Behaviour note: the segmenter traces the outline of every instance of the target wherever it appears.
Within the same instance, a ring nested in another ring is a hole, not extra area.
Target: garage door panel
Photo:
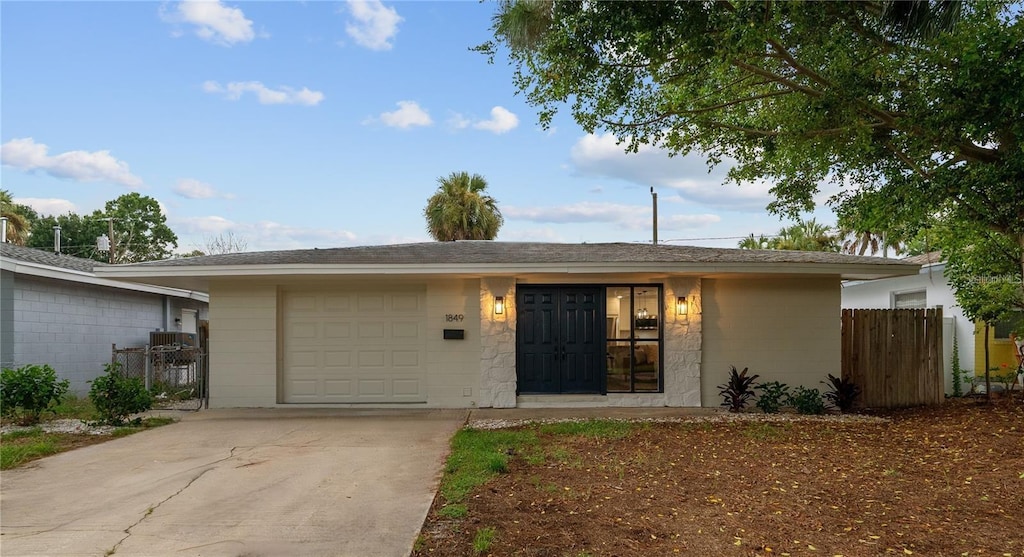
[[[425,293],[423,289],[403,290],[393,291],[381,290],[302,292],[284,292],[283,297],[283,328],[284,360],[282,374],[284,402],[303,403],[351,403],[426,402]]]
[[[391,297],[391,306],[393,311],[398,312],[418,312],[421,310],[420,299],[417,295],[395,295]]]
[[[332,368],[352,368],[352,351],[324,351],[324,361],[325,367]]]
[[[416,339],[420,338],[420,322],[393,322],[391,329],[391,338],[396,339]]]
[[[351,322],[325,322],[323,328],[323,335],[325,339],[350,339],[352,335],[353,326]]]
[[[357,308],[360,313],[380,313],[385,311],[386,305],[385,306],[386,295],[382,294],[360,294],[357,299]]]
[[[411,367],[416,368],[421,365],[420,353],[417,351],[402,351],[396,350],[392,352],[392,365],[396,368],[407,368]]]
[[[335,295],[329,294],[324,296],[324,303],[323,307],[325,312],[332,313],[350,313],[352,310],[352,303],[350,295]]]

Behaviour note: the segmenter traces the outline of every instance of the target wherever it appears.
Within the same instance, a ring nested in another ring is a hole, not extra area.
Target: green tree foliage
[[[436,241],[472,240],[493,240],[504,221],[495,199],[484,193],[487,186],[486,180],[478,174],[471,175],[463,170],[438,179],[439,186],[437,190],[429,199],[424,212],[427,222],[427,230]]]
[[[32,208],[25,205],[14,203],[10,192],[7,190],[0,189],[0,216],[7,218],[7,242],[19,245],[25,245],[29,235],[32,223],[38,218],[38,214]]]
[[[170,258],[173,248],[177,247],[177,236],[166,224],[166,218],[158,202],[153,198],[133,192],[107,202],[103,211],[98,210],[87,216],[70,213],[65,215],[40,218],[32,225],[29,246],[45,249],[52,248],[54,237],[53,225],[61,225],[62,253],[103,261],[109,261],[109,253],[96,250],[96,237],[110,233],[107,218],[113,218],[113,228],[114,236],[112,240],[113,263],[129,263]]]
[[[564,104],[587,131],[606,130],[621,138],[627,150],[635,151],[641,144],[657,144],[676,154],[702,151],[711,163],[735,161],[728,178],[738,183],[761,178],[775,183],[770,211],[792,216],[812,208],[820,183],[833,182],[840,191],[829,201],[839,214],[872,216],[857,232],[890,233],[908,239],[937,215],[988,235],[996,245],[1017,248],[993,250],[1017,269],[1016,307],[1024,306],[1020,284],[1024,270],[1024,34],[1019,5],[1001,1],[900,3],[894,2],[578,2],[510,0],[501,4],[493,25],[495,40],[477,48],[492,55],[505,48],[516,70],[515,84],[538,109],[544,126]],[[940,246],[953,268],[964,251]]]

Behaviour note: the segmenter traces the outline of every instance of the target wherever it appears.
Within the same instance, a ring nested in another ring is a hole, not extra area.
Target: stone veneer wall
[[[480,289],[480,313],[481,368],[479,407],[510,408],[516,407],[516,287],[515,278],[481,278]],[[505,308],[503,315],[494,315],[493,300],[495,296],[504,296]]]
[[[655,394],[630,393],[626,394],[608,393],[608,406],[636,407],[647,406],[701,407],[701,393],[700,380],[702,345],[701,278],[668,278],[664,285],[664,301],[662,309],[664,338],[663,345],[664,392]],[[676,316],[675,300],[679,296],[685,296],[688,304],[687,316]]]

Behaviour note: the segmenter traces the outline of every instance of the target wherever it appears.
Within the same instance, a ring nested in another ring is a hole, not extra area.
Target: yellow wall
[[[730,364],[740,370],[749,366],[750,374],[759,374],[758,382],[780,381],[794,387],[799,385],[824,390],[820,382],[827,379],[827,374],[838,376],[841,372],[841,300],[840,283],[836,278],[782,279],[745,278],[741,279],[703,279],[703,351],[701,371],[701,405],[707,407],[717,407],[721,401],[717,386],[728,380]]]
[[[1014,345],[1009,339],[995,339],[995,327],[989,327],[988,343],[989,347],[989,362],[990,368],[999,368],[991,372],[993,377],[1015,370],[1017,365],[1017,360],[1014,354]],[[984,344],[985,332],[985,326],[983,322],[977,322],[975,326],[974,340],[975,344],[975,361],[974,370],[976,376],[984,376],[985,366],[985,348]]]

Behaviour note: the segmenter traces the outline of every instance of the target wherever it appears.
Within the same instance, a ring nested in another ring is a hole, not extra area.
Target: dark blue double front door
[[[604,288],[588,286],[521,286],[517,293],[517,392],[522,393],[603,393],[605,351]]]

